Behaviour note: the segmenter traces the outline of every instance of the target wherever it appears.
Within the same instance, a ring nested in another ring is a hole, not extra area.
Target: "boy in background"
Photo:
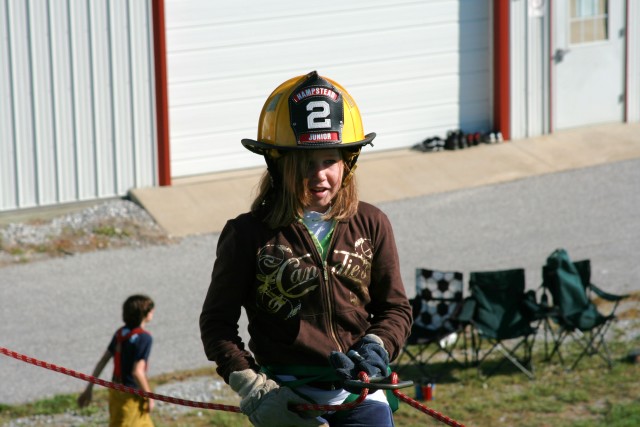
[[[152,320],[154,311],[154,301],[146,295],[132,295],[124,302],[122,314],[125,325],[116,331],[107,349],[95,367],[93,376],[98,378],[110,359],[114,357],[114,369],[112,381],[119,384],[149,392],[151,391],[146,373],[148,365],[148,360],[152,344],[152,337],[144,328],[146,324]],[[109,398],[110,427],[123,426],[152,427],[153,423],[149,414],[155,403],[152,399],[144,398],[139,396],[110,389]],[[89,383],[84,391],[77,400],[79,406],[84,407],[88,405],[92,398],[93,383]]]

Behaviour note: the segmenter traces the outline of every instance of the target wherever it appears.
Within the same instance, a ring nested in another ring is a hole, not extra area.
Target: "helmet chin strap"
[[[280,186],[282,177],[277,167],[275,159],[266,154],[265,153],[264,158],[267,165],[267,169],[270,176],[272,190]]]
[[[343,179],[342,183],[342,187],[345,187],[349,182],[354,174],[357,167],[357,162],[359,155],[361,151],[359,147],[357,150],[349,153],[345,155],[345,162],[349,167],[349,171],[347,175]]]
[[[342,187],[345,187],[349,182],[353,176],[355,171],[357,167],[357,165],[353,165],[353,167],[351,167],[349,172],[344,178],[342,183]]]

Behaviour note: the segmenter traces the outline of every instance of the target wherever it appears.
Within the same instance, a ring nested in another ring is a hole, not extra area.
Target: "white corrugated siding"
[[[627,120],[631,122],[636,122],[640,121],[640,3],[632,0],[628,2],[629,8],[629,16],[628,41],[629,45],[627,51],[629,55],[628,61],[629,65],[628,86],[627,90],[628,98],[628,113]]]
[[[59,0],[0,0],[0,211],[124,195],[132,187],[155,185],[157,180],[150,3],[142,0]]]
[[[510,1],[510,58],[511,80],[510,88],[511,94],[511,139],[518,139],[542,135],[549,132],[548,114],[548,66],[548,27],[549,23],[548,2],[545,2],[541,14],[533,13],[527,1]]]
[[[487,130],[491,123],[492,102],[490,66],[491,60],[489,13],[491,1],[485,0],[396,1],[378,0],[303,2],[291,0],[214,2],[207,0],[166,0],[166,11],[172,174],[176,177],[263,165],[262,159],[241,147],[240,138],[255,137],[260,110],[269,93],[284,80],[314,70],[337,81],[347,88],[360,107],[366,132],[378,132],[374,150],[408,147],[430,136],[443,135],[448,129],[462,128],[467,131]]]

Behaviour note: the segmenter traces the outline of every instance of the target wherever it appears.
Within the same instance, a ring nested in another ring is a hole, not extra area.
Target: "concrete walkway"
[[[519,179],[531,176],[591,166],[640,157],[640,123],[625,124],[617,123],[563,131],[539,137],[489,145],[481,145],[462,150],[424,153],[409,149],[367,153],[365,147],[359,161],[357,173],[361,199],[373,203],[390,201]],[[248,210],[259,178],[265,168],[221,173],[193,178],[176,180],[171,187],[142,188],[131,190],[131,197],[142,205],[169,234],[178,237],[220,231],[228,219]],[[379,144],[383,144],[384,138],[379,136]]]

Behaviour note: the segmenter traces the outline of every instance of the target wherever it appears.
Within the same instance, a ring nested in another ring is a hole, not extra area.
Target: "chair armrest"
[[[595,285],[591,284],[590,283],[589,287],[597,296],[610,302],[616,302],[626,298],[630,296],[627,294],[619,295],[613,294],[606,292]]]
[[[540,295],[540,301],[541,302],[537,303],[539,312],[537,312],[537,319],[548,317],[558,317],[561,315],[559,307],[552,305],[550,301],[549,291],[542,287],[539,289]],[[531,290],[530,292],[535,292]]]
[[[457,320],[462,323],[465,324],[471,323],[475,311],[476,301],[472,297],[468,297],[463,300],[462,307],[457,317]]]
[[[547,305],[536,302],[536,294],[534,290],[530,290],[525,293],[525,296],[522,301],[522,306],[525,312],[529,315],[532,320],[538,320],[544,318],[548,313],[551,308]]]

